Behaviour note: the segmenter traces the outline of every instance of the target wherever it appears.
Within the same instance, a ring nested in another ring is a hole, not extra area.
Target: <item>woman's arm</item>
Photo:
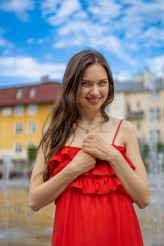
[[[131,123],[127,121],[123,121],[122,130],[124,134],[125,143],[126,149],[126,154],[135,166],[135,173],[134,171],[130,172],[128,170],[124,169],[124,171],[121,175],[121,169],[117,171],[117,169],[116,165],[114,165],[116,169],[117,175],[118,175],[122,183],[123,181],[124,187],[125,189],[132,199],[140,208],[144,208],[149,205],[150,201],[150,193],[149,188],[148,179],[145,167],[142,160],[139,147],[138,140],[136,134],[135,128],[134,127]],[[130,167],[130,171],[132,170]]]
[[[96,162],[94,157],[90,156],[91,155],[84,153],[81,149],[72,161],[61,171],[53,177],[44,183],[43,178],[43,172],[45,168],[44,161],[44,156],[42,150],[40,149],[38,153],[32,173],[30,181],[29,194],[29,205],[34,211],[38,211],[41,208],[49,204],[58,198],[70,183],[74,181],[78,176],[85,172],[86,172],[94,167]]]
[[[127,149],[127,155],[134,164],[136,168],[134,172],[120,152],[114,147],[98,137],[94,136],[89,136],[84,142],[84,151],[100,159],[106,160],[110,163],[116,174],[116,175],[122,184],[125,190],[129,195],[134,202],[141,208],[145,208],[150,202],[150,197],[148,181],[146,171],[143,163],[141,157],[138,142],[136,135],[135,130],[132,124],[126,121],[124,121],[121,126],[119,133],[120,135],[120,131],[125,144]]]

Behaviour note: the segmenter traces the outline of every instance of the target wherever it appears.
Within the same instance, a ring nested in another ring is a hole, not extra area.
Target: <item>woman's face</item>
[[[77,100],[78,105],[81,112],[90,112],[88,111],[94,112],[98,111],[104,102],[105,102],[108,95],[109,89],[109,83],[107,73],[104,67],[98,63],[94,63],[94,64],[88,66],[84,72]]]

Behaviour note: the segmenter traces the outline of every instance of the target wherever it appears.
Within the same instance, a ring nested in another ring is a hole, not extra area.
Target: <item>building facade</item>
[[[123,118],[128,120],[134,124],[136,128],[138,138],[143,142],[149,143],[153,139],[151,138],[156,138],[155,141],[164,143],[164,78],[153,78],[151,72],[147,69],[145,69],[144,74],[139,75],[134,77],[132,81],[122,82],[123,83],[117,82],[115,84],[115,98],[108,110],[109,113],[119,118]]]
[[[48,82],[35,85],[26,86],[4,89],[0,89],[0,159],[2,159],[3,154],[7,154],[11,156],[13,160],[27,160],[27,151],[28,147],[34,146],[38,146],[39,141],[41,137],[43,125],[57,98],[59,94],[60,84],[52,82]]]

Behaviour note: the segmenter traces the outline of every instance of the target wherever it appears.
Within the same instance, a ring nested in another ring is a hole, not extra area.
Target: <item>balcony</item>
[[[140,110],[141,111],[128,111],[126,114],[126,119],[129,120],[142,120],[144,117],[144,112]]]

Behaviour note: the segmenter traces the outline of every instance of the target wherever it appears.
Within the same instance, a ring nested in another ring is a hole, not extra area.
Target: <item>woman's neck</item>
[[[102,119],[102,116],[100,112],[98,112],[98,113],[90,115],[86,114],[82,114],[78,122],[78,124],[80,124],[86,127],[98,124]]]

